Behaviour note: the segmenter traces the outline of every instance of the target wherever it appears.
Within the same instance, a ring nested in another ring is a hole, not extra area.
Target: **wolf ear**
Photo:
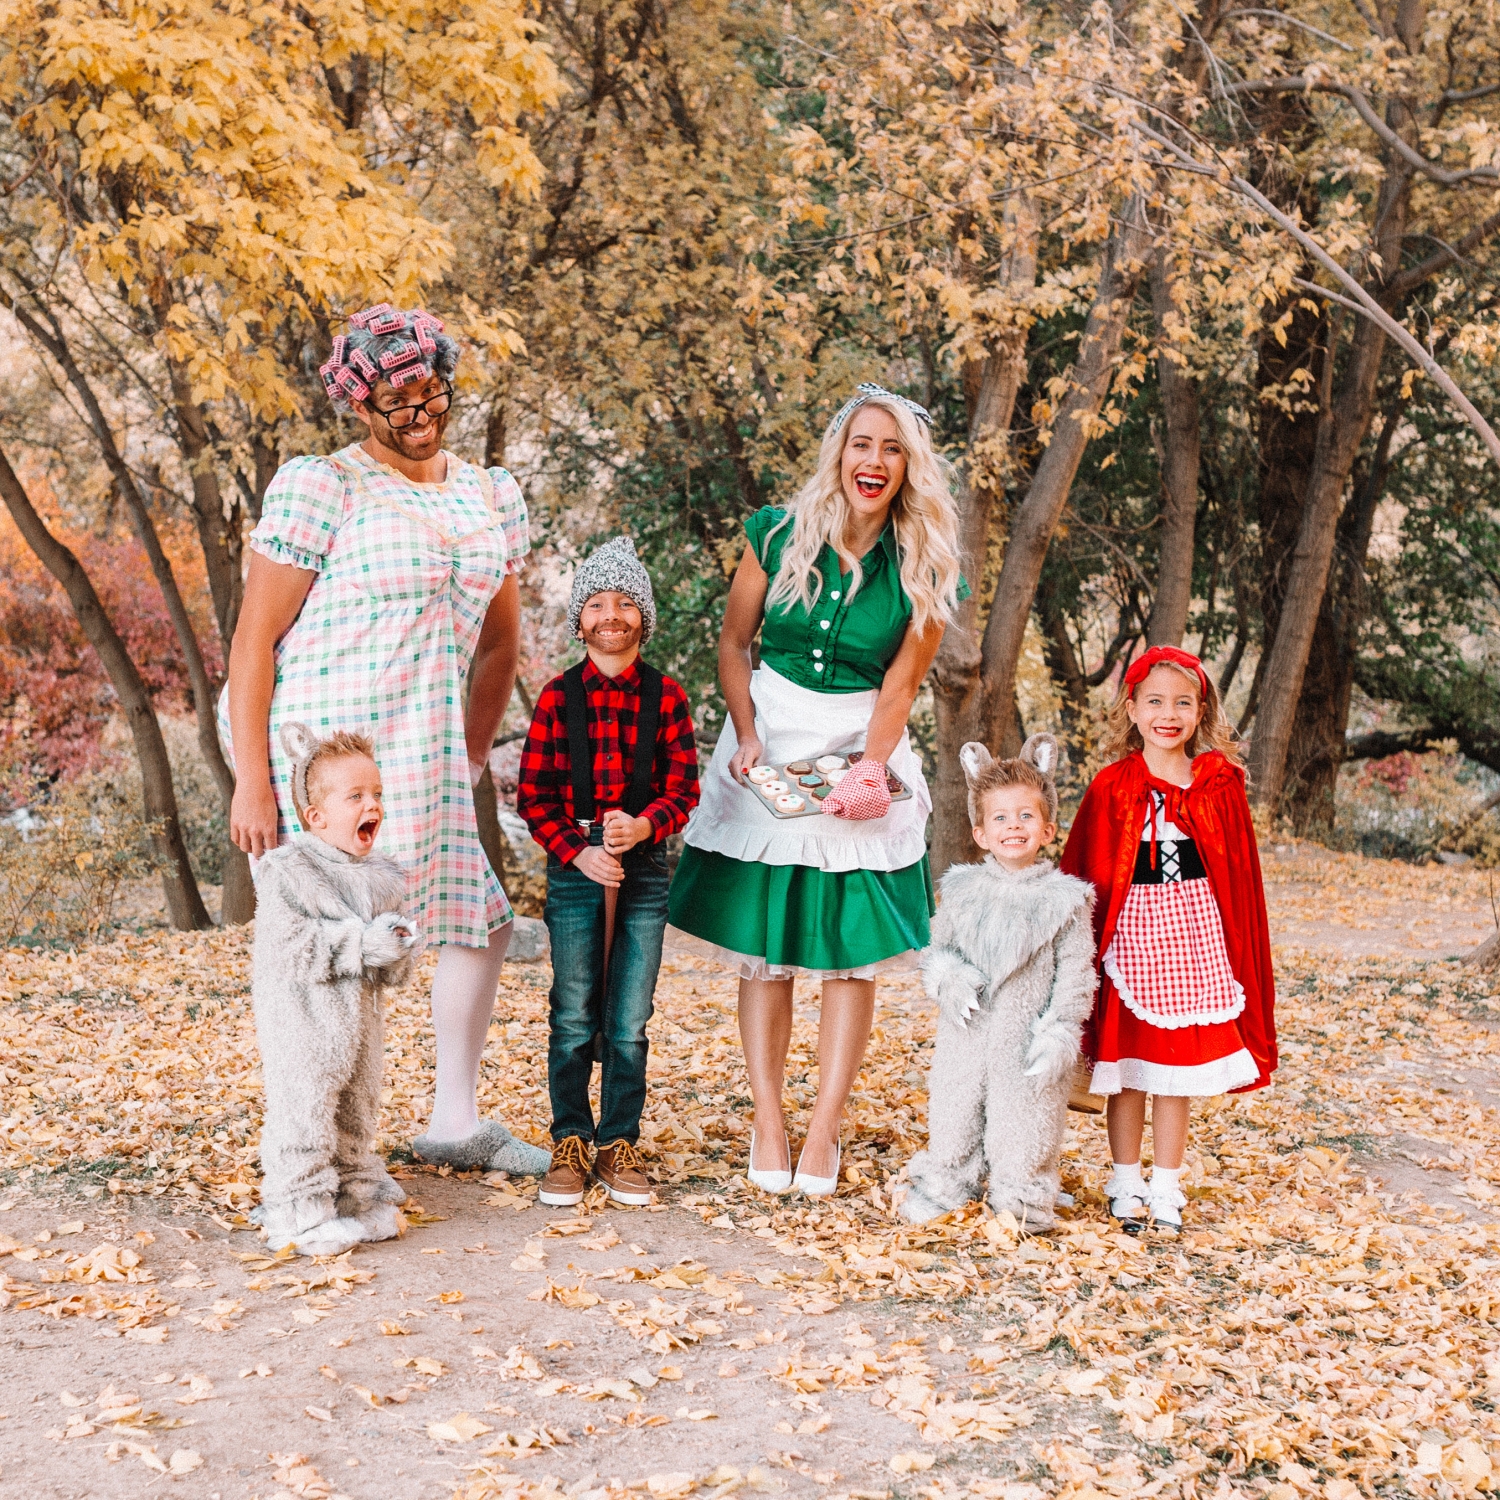
[[[1043,774],[1054,778],[1058,766],[1059,752],[1058,742],[1052,735],[1045,733],[1038,733],[1029,737],[1021,749],[1019,758]]]
[[[987,748],[981,742],[967,742],[960,748],[959,757],[968,785],[972,787],[978,779],[993,762],[992,758]]]
[[[311,758],[319,743],[317,738],[306,724],[299,722],[288,722],[281,727],[280,738],[284,751],[293,762],[305,764]]]

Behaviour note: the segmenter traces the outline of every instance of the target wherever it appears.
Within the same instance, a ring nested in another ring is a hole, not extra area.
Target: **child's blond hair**
[[[316,802],[319,788],[315,773],[320,767],[326,770],[334,761],[354,757],[375,760],[373,743],[369,736],[356,731],[340,730],[325,738],[317,738],[307,725],[294,721],[281,728],[282,744],[292,763],[291,783],[293,805],[302,828],[307,829],[307,808]]]
[[[968,790],[968,808],[971,826],[979,827],[985,796],[992,791],[1018,786],[1026,787],[1036,792],[1046,810],[1048,823],[1056,823],[1058,799],[1054,778],[1057,764],[1058,749],[1055,737],[1044,733],[1030,736],[1016,759],[995,760],[980,742],[966,743],[960,753]]]
[[[1184,746],[1190,758],[1208,749],[1216,749],[1232,760],[1239,761],[1243,750],[1236,731],[1224,714],[1218,690],[1205,670],[1201,682],[1194,672],[1174,662],[1163,661],[1156,664],[1177,671],[1192,685],[1204,708],[1199,723]],[[1121,688],[1109,711],[1102,747],[1109,760],[1121,760],[1136,750],[1144,750],[1144,742],[1139,730],[1129,717],[1128,706],[1139,684],[1127,685],[1122,678]]]

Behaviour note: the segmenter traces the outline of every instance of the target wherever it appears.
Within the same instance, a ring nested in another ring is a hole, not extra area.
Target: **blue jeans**
[[[551,941],[553,982],[549,997],[550,1030],[548,1068],[554,1142],[573,1136],[607,1145],[622,1140],[636,1144],[646,1090],[647,1038],[667,916],[668,873],[664,849],[652,844],[634,848],[624,858],[625,877],[619,891],[607,987],[601,983],[604,948],[604,887],[549,854],[547,899],[544,914]],[[602,1063],[600,1119],[596,1130],[589,1099],[589,1084],[596,1055]]]

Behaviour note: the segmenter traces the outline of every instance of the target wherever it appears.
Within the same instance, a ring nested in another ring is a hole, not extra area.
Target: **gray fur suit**
[[[300,836],[265,855],[256,867],[257,906],[252,992],[266,1097],[261,1148],[263,1176],[261,1218],[272,1250],[291,1245],[304,1254],[336,1254],[361,1240],[390,1238],[399,1231],[395,1206],[406,1198],[373,1150],[383,1063],[382,989],[405,981],[417,941],[414,926],[399,913],[407,882],[400,866],[382,855],[354,857],[311,836]]]
[[[929,1146],[909,1164],[911,1186],[901,1212],[915,1223],[948,1212],[978,1196],[982,1176],[989,1174],[989,1201],[996,1212],[1008,1210],[1030,1228],[1052,1226],[1071,1077],[1097,983],[1091,922],[1092,890],[1043,861],[1014,874],[988,857],[982,864],[953,866],[941,881],[942,900],[924,965],[925,987],[940,1009],[929,1091]]]

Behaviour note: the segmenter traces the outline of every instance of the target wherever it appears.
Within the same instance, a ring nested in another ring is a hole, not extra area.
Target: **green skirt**
[[[807,865],[775,865],[743,860],[687,846],[675,873],[669,896],[669,921],[676,927],[732,953],[763,960],[768,967],[830,972],[860,969],[928,945],[935,904],[928,857],[896,871],[827,872]]]

